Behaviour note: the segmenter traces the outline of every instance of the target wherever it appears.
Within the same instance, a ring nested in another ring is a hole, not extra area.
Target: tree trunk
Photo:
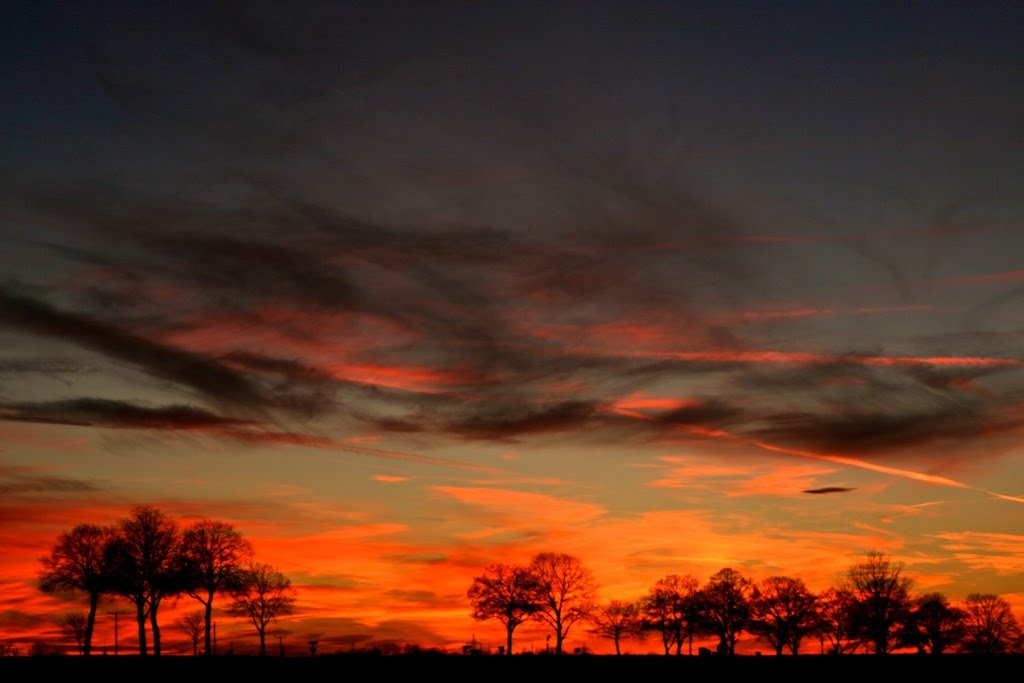
[[[160,637],[160,633],[157,618],[157,604],[155,603],[151,605],[150,614],[150,619],[153,643],[153,656],[160,656],[161,652]]]
[[[783,656],[784,645],[785,645],[784,641],[780,639],[777,644],[774,645],[775,652],[776,656]]]
[[[507,627],[507,636],[506,651],[506,655],[512,655],[512,645],[513,631],[514,627]]]
[[[98,593],[92,592],[89,597],[90,599],[90,604],[84,636],[83,648],[81,648],[83,656],[89,656],[91,653],[91,643],[99,597]]]
[[[205,629],[204,652],[205,655],[211,655],[212,651],[212,640],[211,636],[212,624],[212,613],[213,591],[210,591],[208,600],[204,603],[205,613]]]
[[[145,605],[144,601],[136,600],[139,647],[139,652],[140,656],[145,656],[148,654],[147,650],[145,622],[146,618]]]
[[[259,653],[260,657],[265,656],[266,652],[265,645],[265,628],[260,628],[259,630],[260,646]]]
[[[616,655],[621,655],[620,648],[620,636],[616,633],[614,637],[614,642]]]
[[[557,623],[556,630],[556,649],[555,654],[560,656],[563,652],[563,647],[564,633],[562,632],[561,625]]]

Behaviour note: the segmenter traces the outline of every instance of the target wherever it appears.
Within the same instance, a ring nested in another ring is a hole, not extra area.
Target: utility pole
[[[121,610],[115,610],[111,611],[107,611],[107,614],[112,614],[115,619],[114,651],[114,655],[117,656],[119,653],[119,623],[118,618],[120,614],[128,612]]]
[[[285,656],[285,652],[283,644],[283,637],[282,635],[278,635],[279,643],[279,648],[280,656],[283,657]]]

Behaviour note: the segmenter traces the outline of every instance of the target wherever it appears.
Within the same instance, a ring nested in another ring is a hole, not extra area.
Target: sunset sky
[[[524,562],[542,550],[575,553],[594,571],[602,600],[636,598],[665,573],[690,573],[702,580],[727,565],[752,578],[795,574],[819,591],[871,548],[905,562],[920,589],[941,590],[957,601],[974,591],[999,593],[1024,613],[1024,10],[1018,3],[638,3],[372,3],[344,4],[10,2],[0,18],[0,641],[58,637],[55,616],[80,606],[38,592],[35,573],[59,532],[81,522],[112,523],[136,504],[153,503],[185,524],[203,515],[234,523],[300,589],[296,614],[277,626],[293,649],[316,637],[327,651],[388,638],[456,649],[473,636],[497,646],[502,626],[471,621],[466,589],[489,561]],[[221,641],[254,648],[255,631],[222,614]],[[186,598],[162,618],[169,649],[186,647],[173,616],[199,606]],[[113,644],[113,619],[101,613],[94,647]],[[544,630],[524,625],[516,643],[543,648]],[[608,648],[579,628],[566,644]],[[122,647],[136,642],[122,621]]]

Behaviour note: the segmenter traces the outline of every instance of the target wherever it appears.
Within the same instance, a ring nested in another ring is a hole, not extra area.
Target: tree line
[[[869,552],[863,560],[851,564],[834,586],[815,595],[799,577],[773,576],[755,582],[731,567],[720,570],[702,584],[691,575],[670,574],[658,580],[643,597],[630,601],[618,600],[597,604],[594,577],[577,556],[542,552],[523,565],[497,563],[488,565],[467,591],[474,620],[497,620],[505,627],[506,643],[498,652],[511,655],[515,628],[530,619],[547,625],[555,639],[555,654],[562,654],[564,641],[574,623],[586,623],[591,633],[612,640],[618,655],[622,640],[657,635],[665,655],[682,653],[684,644],[691,655],[695,638],[717,638],[717,653],[733,655],[739,638],[745,632],[769,644],[777,655],[798,653],[807,640],[818,639],[822,653],[847,654],[860,650],[883,656],[903,647],[934,655],[957,651],[981,654],[999,654],[1024,649],[1024,630],[1005,599],[993,594],[971,593],[961,605],[955,605],[941,592],[914,593],[914,579],[907,573],[903,564],[877,552]]]
[[[288,578],[269,564],[255,561],[252,545],[230,524],[205,518],[184,527],[154,506],[134,506],[128,515],[109,526],[82,524],[60,534],[50,554],[40,560],[39,587],[44,593],[74,593],[84,595],[88,606],[86,613],[65,615],[61,629],[77,641],[81,655],[90,655],[96,614],[101,596],[110,596],[127,601],[134,607],[140,655],[148,655],[147,621],[154,655],[161,654],[161,631],[158,618],[161,603],[187,595],[201,604],[203,612],[180,618],[179,625],[192,639],[194,653],[201,635],[204,640],[204,654],[212,653],[211,627],[214,601],[217,596],[229,597],[229,613],[248,618],[258,632],[261,655],[265,654],[265,627],[279,616],[291,613],[297,595]]]

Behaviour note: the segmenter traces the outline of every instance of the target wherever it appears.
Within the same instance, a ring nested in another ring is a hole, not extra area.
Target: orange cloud
[[[596,519],[606,512],[602,507],[592,504],[565,500],[542,494],[502,489],[475,487],[435,486],[430,489],[461,503],[482,508],[489,512],[493,519],[498,520],[503,524],[511,524],[515,528],[521,528],[556,519],[559,525],[572,525]]]
[[[831,315],[835,312],[831,309],[806,308],[804,309],[777,311],[753,312],[745,312],[740,316],[745,319],[753,320],[791,319],[796,318]]]
[[[978,284],[997,284],[1024,281],[1024,270],[1017,270],[994,273],[925,280],[918,281],[918,285],[938,287],[955,287]]]
[[[430,368],[419,366],[401,365],[355,364],[334,363],[323,366],[325,372],[336,379],[364,384],[375,385],[423,393],[441,393],[453,386],[481,383],[481,379],[472,373],[465,371]]]
[[[657,418],[650,414],[652,411],[658,413],[668,412],[701,405],[700,401],[689,399],[684,399],[656,397],[640,392],[636,392],[611,403],[609,407],[612,412],[628,417],[650,421],[657,421]]]
[[[701,362],[750,364],[781,364],[814,365],[845,364],[872,366],[928,366],[951,367],[1017,367],[1024,366],[1024,361],[1005,358],[966,356],[938,356],[934,357],[837,355],[803,352],[791,352],[756,350],[746,351],[676,352],[636,352],[625,354],[632,356],[654,357],[670,360]]]
[[[858,314],[872,314],[895,313],[916,312],[933,310],[933,307],[928,305],[907,305],[903,306],[873,307],[865,307],[854,309],[853,313]]]
[[[942,540],[944,549],[952,551],[955,558],[973,569],[990,569],[1002,574],[1020,574],[1024,567],[1024,535],[1014,534],[965,531],[936,534],[934,537]]]
[[[408,477],[400,476],[389,475],[384,475],[378,474],[370,476],[374,481],[378,481],[388,483],[398,483],[408,481]]]
[[[728,497],[756,496],[802,496],[804,490],[813,488],[821,477],[834,473],[836,469],[801,465],[751,461],[741,465],[724,464],[718,461],[704,459],[672,456],[661,456],[659,460],[669,464],[662,478],[649,482],[648,486],[659,488],[690,488],[696,486],[712,486],[717,490],[723,490]]]

